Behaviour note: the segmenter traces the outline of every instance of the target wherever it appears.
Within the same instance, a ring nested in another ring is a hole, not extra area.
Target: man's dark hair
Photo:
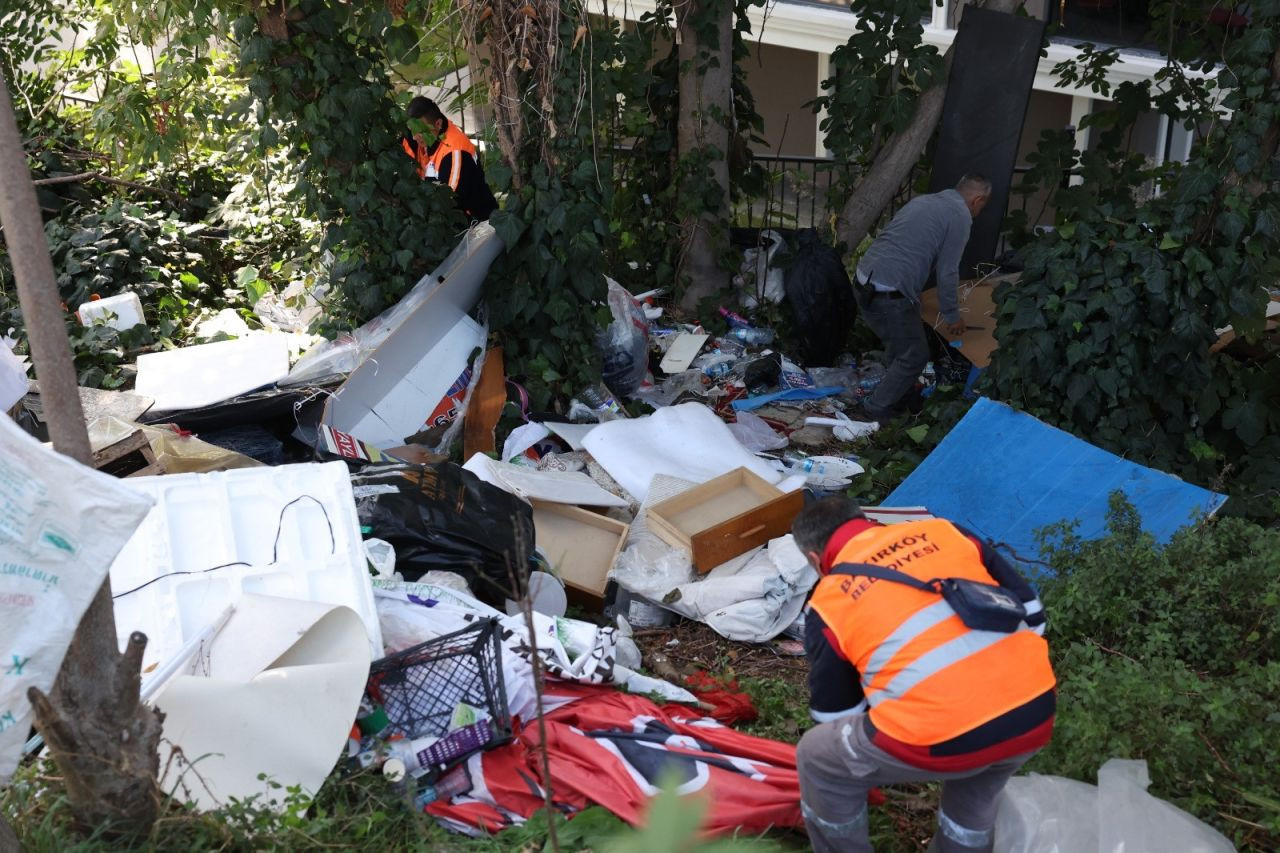
[[[407,116],[411,119],[425,119],[430,122],[443,120],[445,116],[434,101],[424,96],[416,96],[409,103],[407,109]]]
[[[865,517],[860,507],[855,501],[843,496],[830,496],[805,506],[793,521],[792,532],[797,546],[802,553],[814,552],[822,554],[831,536],[843,525],[849,521]]]

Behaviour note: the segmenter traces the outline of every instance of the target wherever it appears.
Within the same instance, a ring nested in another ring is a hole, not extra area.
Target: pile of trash
[[[147,634],[141,697],[164,712],[163,789],[206,810],[249,796],[276,803],[291,785],[313,793],[332,772],[379,772],[412,806],[463,832],[491,832],[524,820],[544,805],[539,786],[550,786],[567,814],[596,803],[635,824],[664,772],[679,771],[682,791],[713,790],[710,831],[802,826],[793,746],[737,733],[719,721],[750,718],[746,696],[674,683],[640,653],[633,634],[683,618],[705,623],[728,640],[753,643],[803,637],[803,605],[818,578],[788,531],[807,498],[844,489],[863,472],[855,450],[878,427],[847,415],[880,381],[882,365],[837,351],[853,312],[847,278],[834,253],[806,234],[780,283],[767,252],[751,257],[743,278],[764,282],[750,305],[786,298],[804,332],[796,359],[778,350],[774,332],[722,307],[725,333],[664,319],[664,310],[608,281],[612,323],[597,339],[604,382],[579,392],[563,416],[536,416],[518,402],[524,422],[497,447],[495,428],[509,398],[528,400],[504,374],[500,349],[489,349],[480,291],[501,241],[482,223],[398,304],[351,334],[290,354],[290,334],[261,333],[140,357],[134,392],[81,391],[97,470],[77,465],[45,448],[38,387],[26,387],[25,366],[0,360],[0,403],[13,414],[0,422],[0,584],[0,639],[33,650],[1,693],[0,782],[40,743],[23,741],[31,720],[27,687],[49,691],[72,633],[100,580],[109,576],[121,643],[135,630]],[[895,503],[870,514],[887,522],[928,517],[937,494]],[[263,307],[284,329],[299,322],[284,305]],[[632,417],[623,400],[646,402],[653,414]],[[73,584],[61,576],[71,559],[79,572]],[[1090,465],[1095,483],[1110,459]],[[465,464],[447,461],[460,442]]]

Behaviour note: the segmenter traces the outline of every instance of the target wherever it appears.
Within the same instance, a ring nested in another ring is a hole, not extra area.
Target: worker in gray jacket
[[[881,232],[858,263],[854,285],[855,296],[862,318],[883,342],[889,362],[882,381],[862,405],[867,418],[882,422],[898,412],[928,361],[930,350],[919,312],[921,294],[932,270],[936,275],[939,303],[946,333],[958,337],[965,331],[958,309],[957,284],[959,276],[959,265],[973,223],[991,196],[991,182],[981,175],[967,174],[954,189],[912,198]]]

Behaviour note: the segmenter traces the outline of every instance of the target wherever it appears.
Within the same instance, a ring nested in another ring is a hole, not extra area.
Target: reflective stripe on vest
[[[842,654],[858,669],[872,722],[887,735],[907,744],[927,746],[954,738],[1048,691],[1055,683],[1044,640],[1027,629],[1008,634],[967,629],[941,596],[899,584],[855,575],[835,574],[821,578],[809,604],[825,622]],[[980,547],[945,520],[930,520],[870,528],[857,534],[840,548],[835,563],[865,563],[891,568],[921,580],[950,576],[994,584],[981,559]]]

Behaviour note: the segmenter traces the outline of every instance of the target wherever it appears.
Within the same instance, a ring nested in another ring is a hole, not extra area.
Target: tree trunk
[[[945,99],[954,50],[954,45],[944,55],[944,72],[939,82],[921,94],[909,125],[883,145],[868,171],[860,180],[841,211],[836,223],[836,237],[846,260],[855,252],[908,177],[913,167],[920,159],[940,120]],[[1022,4],[1022,0],[988,0],[977,5],[992,11],[1011,13]]]
[[[50,697],[33,688],[27,693],[36,715],[36,723],[63,775],[73,812],[80,824],[94,828],[111,821],[124,831],[147,832],[155,821],[159,801],[157,781],[160,714],[139,704],[140,665],[147,638],[138,632],[132,635],[126,653],[119,654],[109,582],[104,582],[78,626]],[[5,81],[0,74],[0,219],[11,260],[33,361],[41,386],[45,415],[54,448],[84,464],[92,459],[70,350],[42,222]]]
[[[683,0],[674,4],[677,23],[679,107],[677,130],[677,150],[682,163],[690,163],[705,158],[716,187],[714,202],[683,220],[683,255],[681,271],[690,280],[680,303],[687,310],[694,310],[700,301],[728,285],[728,273],[720,266],[720,259],[728,247],[728,223],[730,208],[728,158],[732,104],[732,45],[735,9],[729,0]],[[714,17],[714,41],[701,39],[709,34],[710,26],[698,27],[696,22]]]

